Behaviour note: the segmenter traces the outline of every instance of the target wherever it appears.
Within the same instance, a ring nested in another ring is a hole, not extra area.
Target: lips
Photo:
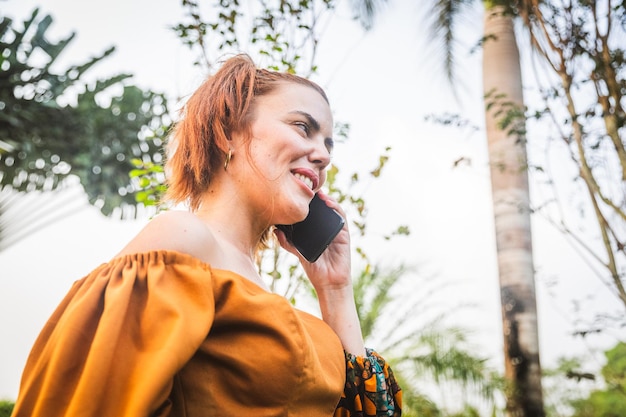
[[[309,189],[314,190],[318,187],[319,183],[319,177],[312,170],[304,169],[297,169],[292,171],[293,175],[300,181],[306,185]]]

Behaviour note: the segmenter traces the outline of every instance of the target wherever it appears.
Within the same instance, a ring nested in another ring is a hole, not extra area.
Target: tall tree
[[[544,415],[539,352],[538,331],[530,216],[530,204],[526,147],[525,109],[522,91],[522,82],[519,53],[515,35],[512,10],[509,5],[501,5],[496,2],[485,2],[483,50],[483,88],[486,104],[485,115],[494,215],[503,325],[505,364],[505,376],[512,383],[507,398],[507,410],[512,417],[532,417]]]
[[[509,62],[520,61],[511,38],[485,29],[483,40],[486,103],[489,110],[500,119],[502,127],[523,141],[526,129],[523,123],[525,112],[530,122],[537,120],[537,138],[544,149],[532,162],[535,184],[548,197],[532,204],[532,211],[539,213],[565,235],[593,272],[622,305],[626,306],[626,170],[626,151],[624,139],[626,116],[624,97],[626,78],[626,52],[623,41],[626,30],[626,6],[623,1],[614,0],[580,1],[557,0],[549,1],[533,0],[529,1],[495,1],[483,2],[486,9],[496,12],[492,24],[497,27],[506,15],[520,17],[532,48],[535,79],[535,86],[529,78],[528,87],[537,86],[543,103],[534,103],[535,108],[526,112],[522,101],[513,99],[521,96],[521,90],[503,95],[500,90],[488,89],[488,82],[495,78],[486,75],[490,63],[499,62],[488,56],[497,44],[507,39],[514,53]],[[577,326],[582,326],[575,334],[582,336],[603,331],[608,327],[623,328],[624,314],[614,310],[612,303],[603,303],[599,312],[585,315]],[[437,28],[449,51],[452,38],[453,18],[462,6],[475,2],[468,1],[439,1],[441,19]],[[514,74],[518,78],[517,63],[514,68],[496,65],[490,65],[496,76]],[[573,174],[564,179],[550,168],[556,161],[561,175],[566,169]],[[493,154],[491,151],[492,181],[501,174],[494,172]],[[452,67],[451,54],[447,54],[446,64],[450,74]],[[526,165],[524,152],[517,156],[522,167]],[[525,181],[520,175],[521,188],[526,188]],[[506,14],[497,13],[497,6]],[[511,26],[505,32],[514,33]]]
[[[525,112],[519,54],[514,27],[514,22],[518,6],[525,6],[524,1],[508,0],[483,0],[484,14],[482,43],[483,61],[482,68],[486,131],[489,160],[502,312],[505,368],[505,376],[510,385],[506,397],[506,410],[511,417],[540,417],[544,415],[541,378],[531,230],[530,223],[530,206],[526,143]],[[443,42],[446,71],[450,79],[454,80],[453,52],[455,23],[465,7],[476,2],[472,0],[434,0],[434,22],[432,33]],[[374,16],[369,16],[364,21],[371,21]],[[362,8],[367,11],[377,8]]]

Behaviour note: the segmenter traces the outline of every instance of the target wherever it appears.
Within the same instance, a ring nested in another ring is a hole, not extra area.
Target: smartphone
[[[325,202],[316,194],[310,203],[308,216],[301,222],[291,225],[277,225],[276,227],[283,231],[289,241],[305,259],[312,263],[316,261],[319,257],[329,245],[343,227],[345,221],[335,210],[327,206]]]

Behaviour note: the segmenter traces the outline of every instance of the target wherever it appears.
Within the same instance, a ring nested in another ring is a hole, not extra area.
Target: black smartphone
[[[291,225],[277,225],[276,227],[283,231],[288,239],[300,253],[310,262],[315,262],[329,245],[343,227],[345,221],[336,211],[326,205],[326,203],[316,194],[310,203],[308,216],[301,222]]]

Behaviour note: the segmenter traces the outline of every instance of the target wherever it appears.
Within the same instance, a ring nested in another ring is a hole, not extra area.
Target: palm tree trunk
[[[523,96],[519,53],[516,42],[512,16],[504,13],[504,7],[487,5],[484,23],[483,76],[483,86],[485,94],[487,139],[489,156],[502,309],[504,344],[505,376],[510,384],[507,393],[507,416],[512,417],[544,417],[539,350],[530,222],[529,193],[526,150]]]

